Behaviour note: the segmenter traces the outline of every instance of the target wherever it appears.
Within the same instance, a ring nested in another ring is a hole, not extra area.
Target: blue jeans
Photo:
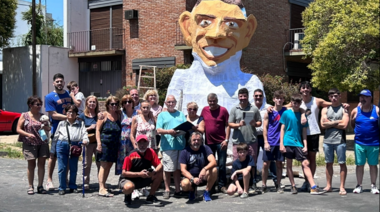
[[[212,151],[214,155],[214,157],[217,152],[218,158],[217,164],[218,168],[218,188],[225,187],[226,185],[226,165],[227,151],[227,147],[225,150],[221,150],[221,144],[210,144],[208,145]]]
[[[67,168],[67,164],[69,164],[70,175],[69,182],[69,188],[72,189],[77,189],[76,181],[79,157],[74,157],[70,156],[70,146],[68,142],[69,141],[58,141],[56,147],[57,156],[58,164],[58,170],[59,186],[59,190],[66,190]],[[78,142],[71,142],[71,145],[75,145],[79,146]]]

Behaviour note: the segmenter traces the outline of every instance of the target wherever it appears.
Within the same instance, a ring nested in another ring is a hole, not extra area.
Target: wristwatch
[[[228,143],[230,141],[228,139],[224,140],[224,141]]]
[[[191,183],[194,183],[194,178],[193,176],[190,180]]]

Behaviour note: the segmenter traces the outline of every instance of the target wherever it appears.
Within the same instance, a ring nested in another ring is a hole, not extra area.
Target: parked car
[[[17,124],[20,116],[21,116],[21,113],[5,111],[0,109],[0,132],[7,131],[11,131],[14,133],[16,133]]]

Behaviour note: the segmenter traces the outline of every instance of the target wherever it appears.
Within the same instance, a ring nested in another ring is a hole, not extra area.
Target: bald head
[[[166,101],[176,101],[175,97],[173,96],[175,95],[168,95],[166,99]]]

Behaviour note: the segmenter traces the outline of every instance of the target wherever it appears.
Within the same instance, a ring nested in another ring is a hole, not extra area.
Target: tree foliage
[[[43,44],[57,46],[63,46],[63,27],[59,25],[52,20],[46,20],[46,24],[45,22],[43,14],[41,13],[41,9],[39,5],[37,6],[36,4],[36,44]],[[27,11],[22,13],[23,15],[22,19],[28,22],[29,25],[33,24],[32,23],[32,7]],[[25,45],[31,45],[32,43],[32,30],[29,30],[29,31],[23,39],[25,40],[23,41]]]
[[[15,0],[0,0],[0,48],[2,48],[9,45],[9,42],[13,35],[13,31],[14,29],[16,20],[15,19],[17,5],[17,1]]]
[[[312,71],[312,81],[315,86],[323,90],[327,90],[332,87],[336,87],[342,90],[356,91],[364,88],[377,89],[380,84],[380,78],[379,63],[380,59],[379,4],[379,0],[315,0],[305,10],[302,15],[305,28],[305,36],[302,42],[306,55],[312,57],[312,63],[308,66]]]

